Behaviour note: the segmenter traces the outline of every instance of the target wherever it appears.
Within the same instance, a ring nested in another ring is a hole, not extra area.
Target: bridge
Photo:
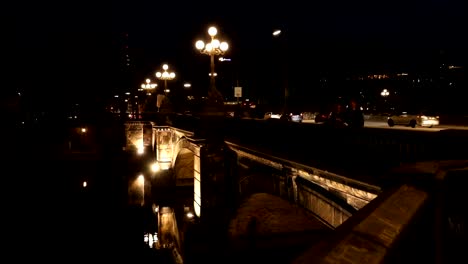
[[[239,218],[247,198],[259,193],[268,194],[288,202],[291,206],[309,213],[332,231],[319,243],[302,242],[292,243],[295,247],[301,246],[307,248],[301,253],[296,253],[291,263],[304,263],[313,260],[319,263],[341,262],[356,263],[363,261],[377,263],[421,261],[425,262],[446,263],[453,258],[463,256],[457,245],[466,241],[464,210],[456,204],[463,204],[463,179],[468,175],[468,136],[466,131],[448,130],[432,132],[389,130],[373,128],[353,129],[333,129],[314,124],[301,124],[276,120],[265,121],[238,119],[226,119],[220,124],[213,124],[219,137],[213,137],[205,131],[206,127],[187,117],[177,116],[171,124],[148,121],[127,121],[126,126],[126,150],[151,159],[159,169],[172,171],[176,188],[189,188],[193,193],[193,204],[186,210],[194,212],[199,227],[226,229]],[[289,230],[283,227],[281,232],[262,234],[270,239],[269,250],[286,248],[284,236]],[[249,222],[243,221],[243,234],[229,234],[232,241],[249,237]],[[268,220],[256,217],[256,223]],[[275,243],[273,237],[283,237]],[[291,233],[289,237],[297,238],[297,234]]]

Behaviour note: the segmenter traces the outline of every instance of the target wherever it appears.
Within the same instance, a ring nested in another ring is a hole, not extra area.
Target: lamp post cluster
[[[201,53],[210,56],[210,89],[207,97],[217,103],[222,103],[223,98],[220,92],[216,89],[215,80],[215,56],[219,56],[224,54],[228,49],[229,46],[227,42],[218,40],[216,36],[218,32],[216,27],[211,27],[208,29],[208,33],[211,38],[209,42],[205,43],[204,41],[200,40],[196,41],[195,46]]]
[[[223,104],[223,95],[216,89],[215,80],[217,74],[215,71],[215,56],[221,56],[227,51],[229,46],[227,42],[218,40],[216,37],[218,32],[216,27],[211,27],[207,30],[211,40],[205,43],[205,42],[201,40],[196,41],[195,46],[201,53],[210,56],[210,85],[208,93],[208,99],[212,102],[219,104]],[[155,77],[160,80],[164,81],[164,88],[163,92],[157,92],[157,102],[158,112],[163,101],[170,91],[167,82],[175,79],[176,75],[174,72],[169,71],[169,64],[162,64],[162,71],[158,71],[155,73]],[[146,79],[139,90],[140,91],[147,91],[149,96],[152,92],[148,91],[158,88],[158,84],[152,83],[151,79]],[[223,61],[222,56],[219,61]]]

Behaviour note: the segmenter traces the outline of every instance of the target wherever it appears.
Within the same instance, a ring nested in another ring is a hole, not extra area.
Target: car
[[[288,121],[297,122],[301,123],[303,120],[303,116],[301,112],[291,112],[288,117]]]
[[[282,115],[277,113],[271,112],[266,112],[264,115],[264,119],[279,119],[283,116]]]
[[[403,111],[402,112],[398,112],[390,115],[387,120],[388,126],[392,127],[396,125],[402,125],[409,126],[413,128],[417,126],[424,127],[431,127],[439,125],[439,116],[435,114],[426,111],[422,111],[418,113]]]
[[[316,112],[314,118],[314,122],[317,123],[322,123],[327,121],[330,115],[330,112],[320,112],[322,113]]]

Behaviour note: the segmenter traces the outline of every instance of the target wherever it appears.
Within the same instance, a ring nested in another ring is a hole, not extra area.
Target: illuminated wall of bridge
[[[161,169],[174,169],[174,174],[176,178],[176,186],[193,186],[194,191],[193,208],[196,215],[200,218],[202,203],[202,195],[201,159],[200,154],[204,145],[202,140],[194,140],[192,132],[178,129],[166,126],[155,126],[153,128],[155,155],[155,159]]]
[[[238,165],[245,170],[241,169],[238,182],[240,195],[248,196],[254,192],[266,192],[280,196],[310,211],[333,227],[339,226],[350,217],[353,213],[362,208],[379,195],[381,191],[379,187],[347,178],[342,176],[305,165],[267,155],[243,148],[235,144],[228,144],[230,148],[236,153]],[[266,166],[272,169],[264,175],[258,172],[251,174],[247,171],[257,166],[251,163],[256,163],[262,166]],[[244,191],[248,189],[252,189],[249,191]]]

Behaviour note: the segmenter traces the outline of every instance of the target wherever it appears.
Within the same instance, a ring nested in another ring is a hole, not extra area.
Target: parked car
[[[431,127],[439,125],[439,116],[433,113],[427,112],[428,111],[423,111],[419,113],[415,113],[403,111],[404,112],[398,112],[393,114],[388,117],[387,122],[390,127],[397,125],[403,125],[413,127],[419,126],[424,127]]]

